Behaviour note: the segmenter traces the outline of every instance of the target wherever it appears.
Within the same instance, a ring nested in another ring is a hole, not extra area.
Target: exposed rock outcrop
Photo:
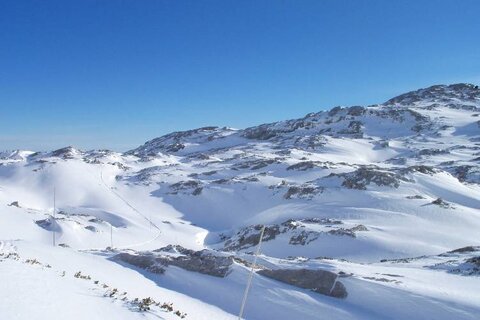
[[[149,252],[121,253],[117,254],[113,259],[125,262],[132,265],[154,273],[162,274],[166,271],[166,267],[171,266],[175,266],[187,270],[218,277],[225,277],[230,272],[230,267],[233,263],[233,256],[221,254],[211,250],[206,250],[196,251],[184,248],[180,246],[175,246],[169,245],[169,246]]]
[[[306,289],[310,289],[315,292],[337,298],[346,298],[348,294],[346,288],[341,282],[337,280],[338,275],[332,272],[324,270],[296,269],[278,269],[276,270],[264,269],[257,272],[259,274],[285,283]]]
[[[386,186],[394,188],[398,188],[401,181],[406,181],[406,179],[399,174],[387,171],[374,168],[362,167],[352,172],[339,174],[332,174],[328,177],[333,177],[337,176],[343,179],[342,186],[349,189],[366,190],[368,185],[372,184],[372,183],[378,186]]]

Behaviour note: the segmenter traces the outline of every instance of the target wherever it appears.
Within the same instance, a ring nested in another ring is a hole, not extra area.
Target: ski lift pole
[[[264,224],[261,230],[260,237],[256,250],[253,263],[250,272],[249,276],[245,290],[238,319],[238,320],[242,319],[246,303],[248,295],[252,282],[254,274],[258,256],[260,252],[262,242],[264,233],[265,231],[265,226]]]
[[[56,236],[55,232],[56,224],[55,216],[56,208],[56,192],[55,187],[54,185],[53,192],[53,207],[52,224],[52,240],[54,248],[56,244]]]

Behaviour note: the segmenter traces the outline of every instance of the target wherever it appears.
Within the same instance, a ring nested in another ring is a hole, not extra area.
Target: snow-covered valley
[[[124,153],[102,150],[83,151],[72,147],[47,152],[5,151],[0,156],[0,319],[237,319],[262,226],[265,233],[244,315],[248,319],[479,319],[480,306],[480,88],[469,84],[435,86],[404,94],[379,105],[344,107],[309,114],[302,118],[241,129],[207,127],[165,135]]]

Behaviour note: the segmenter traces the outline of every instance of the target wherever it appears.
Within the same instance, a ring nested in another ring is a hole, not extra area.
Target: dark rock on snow
[[[338,275],[332,272],[324,270],[296,269],[283,269],[273,270],[265,269],[257,272],[258,274],[295,286],[306,289],[310,289],[315,292],[337,298],[346,298],[348,294],[346,288],[341,282],[337,281]]]

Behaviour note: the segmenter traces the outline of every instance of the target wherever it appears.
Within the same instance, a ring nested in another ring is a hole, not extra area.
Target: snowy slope
[[[332,292],[321,293],[272,279],[260,271],[256,275],[245,313],[245,319],[475,319],[480,311],[480,237],[480,89],[469,84],[435,86],[404,94],[382,104],[365,107],[338,107],[300,118],[243,129],[208,127],[168,134],[122,154],[106,150],[84,151],[69,147],[49,152],[11,151],[0,152],[0,264],[3,287],[0,291],[0,319],[61,318],[97,318],[232,319],[236,318],[262,224],[267,227],[257,270],[325,270],[344,286],[347,294],[342,298],[328,296]],[[141,299],[148,297],[160,302],[141,312]],[[208,273],[223,264],[228,272],[219,277]],[[52,217],[54,187],[56,202],[55,218]],[[472,249],[447,253],[470,245]],[[74,277],[78,271],[91,278]],[[171,252],[169,245],[181,245]],[[163,302],[174,303],[171,309]]]

